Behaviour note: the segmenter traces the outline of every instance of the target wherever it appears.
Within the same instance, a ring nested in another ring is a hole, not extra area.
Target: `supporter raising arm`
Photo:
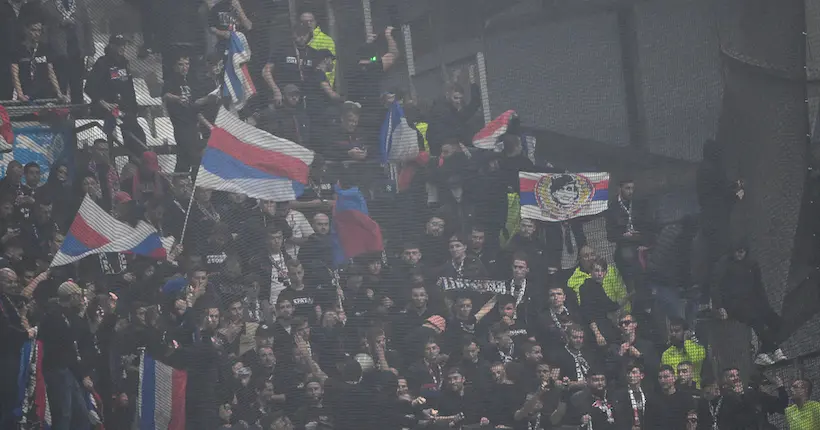
[[[208,21],[209,31],[217,37],[225,40],[230,39],[232,31],[239,30],[252,30],[252,24],[246,15],[242,6],[239,0],[220,0],[210,9]]]

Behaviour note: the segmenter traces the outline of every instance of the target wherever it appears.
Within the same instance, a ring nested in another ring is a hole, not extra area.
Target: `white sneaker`
[[[759,353],[754,361],[756,365],[765,366],[771,365],[775,363],[775,362],[769,355],[764,353]]]
[[[789,358],[783,353],[782,349],[778,348],[779,349],[775,350],[773,354],[771,354],[771,358],[776,362],[787,360]]]

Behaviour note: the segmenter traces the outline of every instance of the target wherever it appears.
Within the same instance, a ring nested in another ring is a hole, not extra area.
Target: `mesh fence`
[[[729,368],[738,368],[743,381],[817,379],[816,282],[807,274],[815,260],[793,255],[813,245],[794,236],[814,234],[809,130],[816,128],[816,93],[794,73],[815,73],[813,2],[747,6],[706,0],[657,2],[471,1],[428,2],[297,0],[46,0],[22,4],[9,0],[8,64],[13,76],[4,104],[18,137],[0,163],[0,226],[9,227],[0,274],[3,302],[19,310],[1,321],[18,334],[37,326],[38,334],[2,337],[16,354],[2,362],[4,379],[19,381],[0,397],[2,428],[66,428],[153,429],[392,429],[482,427],[512,429],[587,428],[694,429],[715,418],[706,388],[719,382],[738,409],[722,414],[719,428],[786,428],[785,405],[773,399],[769,417],[754,400],[733,398]],[[546,221],[549,204],[558,205],[562,191],[575,197],[565,219]],[[43,165],[42,188],[30,187],[29,170],[11,161]],[[635,400],[634,363],[639,366],[647,401]],[[743,236],[749,256],[737,262],[729,244]],[[791,429],[820,428],[820,418],[793,418]],[[673,366],[679,394],[671,395],[661,364]],[[718,160],[702,160],[710,137],[722,146]],[[35,138],[24,125],[47,124],[53,133]],[[538,208],[544,219],[521,220],[522,205]],[[695,383],[679,372],[681,361],[694,361]],[[593,184],[578,172],[609,172],[606,180]],[[519,180],[520,171],[541,174],[535,186]],[[50,104],[63,94],[72,101],[64,112]],[[512,109],[516,120],[490,122]],[[596,375],[605,375],[609,389],[601,392]]]

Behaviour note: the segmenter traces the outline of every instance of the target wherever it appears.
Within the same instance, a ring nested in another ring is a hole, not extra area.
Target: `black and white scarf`
[[[75,20],[76,4],[76,0],[54,0],[57,9],[61,16],[61,22],[64,24],[74,24]]]
[[[580,350],[576,353],[571,350],[568,346],[564,346],[567,351],[573,358],[575,362],[576,377],[578,382],[583,382],[590,369],[590,367],[588,363],[581,353]]]

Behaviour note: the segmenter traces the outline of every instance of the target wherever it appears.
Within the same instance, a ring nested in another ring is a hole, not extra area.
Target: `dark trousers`
[[[742,323],[752,328],[756,334],[761,344],[759,353],[770,353],[777,350],[781,341],[780,336],[782,322],[782,318],[767,304],[761,304],[748,310],[734,310],[728,307],[727,312],[729,318]]]
[[[66,94],[70,95],[72,104],[84,104],[84,95],[83,80],[85,72],[85,63],[83,57],[69,56],[58,58],[55,64],[55,70],[61,90]]]
[[[189,124],[187,123],[181,123],[177,121],[173,123],[174,131],[174,136],[176,143],[177,154],[175,172],[179,173],[186,172],[190,172],[195,176],[201,160],[202,151],[204,147],[200,138],[198,127],[196,123]]]
[[[15,354],[5,355],[0,358],[0,390],[0,430],[16,429],[17,418],[14,414],[14,410],[17,406],[19,393],[17,381],[19,366],[19,356]]]
[[[147,139],[142,127],[138,124],[136,115],[130,114],[126,114],[121,117],[119,126],[121,130],[125,148],[129,151],[129,156],[139,157],[145,150],[143,143]],[[104,131],[111,141],[114,135],[114,129],[118,126],[116,118],[109,114],[105,115]]]
[[[633,307],[637,310],[647,309],[651,306],[652,300],[651,293],[646,286],[644,269],[641,264],[639,258],[639,252],[636,245],[625,245],[623,246],[619,244],[616,248],[614,254],[614,260],[617,267],[622,276],[628,291],[635,294],[633,298]]]
[[[44,374],[52,421],[51,430],[89,430],[90,424],[83,389],[71,371],[67,369],[51,370]]]

